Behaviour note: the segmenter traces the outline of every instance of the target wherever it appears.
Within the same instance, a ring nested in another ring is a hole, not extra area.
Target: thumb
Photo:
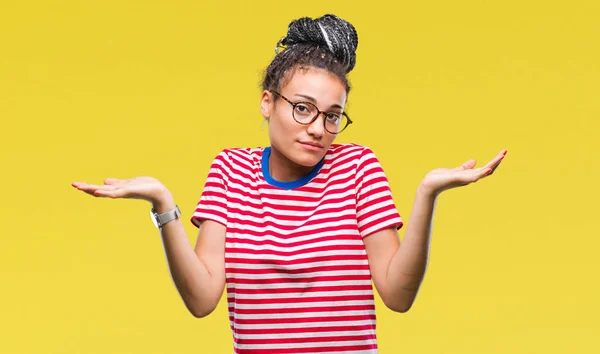
[[[469,169],[472,169],[476,164],[476,160],[472,159],[470,159],[464,163],[459,167],[454,170],[456,170],[461,171]]]
[[[120,180],[115,178],[107,178],[104,180],[104,184],[107,185],[113,185],[117,184]]]

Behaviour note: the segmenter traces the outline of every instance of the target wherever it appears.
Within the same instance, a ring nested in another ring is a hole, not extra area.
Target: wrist
[[[157,214],[161,214],[170,210],[174,209],[176,206],[174,199],[170,191],[166,190],[162,191],[156,199],[152,201],[152,207]]]
[[[426,184],[422,182],[417,188],[417,195],[426,198],[426,199],[435,200],[440,193],[440,191],[437,191]]]

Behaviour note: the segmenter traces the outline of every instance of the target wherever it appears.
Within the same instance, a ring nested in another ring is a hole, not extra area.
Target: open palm
[[[72,186],[86,193],[96,197],[120,198],[139,199],[146,200],[152,202],[156,201],[161,195],[168,191],[160,181],[152,177],[142,176],[124,180],[113,178],[106,178],[103,185],[97,185],[80,182],[73,182]]]
[[[448,168],[439,168],[431,171],[427,174],[421,184],[434,194],[438,194],[445,190],[474,183],[483,178],[492,174],[506,155],[507,150],[501,150],[499,154],[482,167],[474,168],[476,164],[476,160],[468,160],[459,167],[450,169]]]

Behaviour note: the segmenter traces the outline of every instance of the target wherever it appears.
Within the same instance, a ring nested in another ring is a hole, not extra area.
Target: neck
[[[282,182],[289,182],[297,180],[310,173],[315,166],[305,166],[299,165],[290,160],[286,157],[278,150],[271,145],[271,152],[269,158],[269,173],[273,179]]]

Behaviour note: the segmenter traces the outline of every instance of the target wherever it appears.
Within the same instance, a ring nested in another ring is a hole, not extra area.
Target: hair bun
[[[326,48],[333,54],[335,58],[345,66],[348,73],[354,68],[356,61],[356,51],[358,44],[358,35],[353,25],[346,21],[332,14],[327,14],[319,18],[313,19],[306,17],[292,21],[289,25],[287,35],[280,43],[287,47],[298,44],[307,43]]]

